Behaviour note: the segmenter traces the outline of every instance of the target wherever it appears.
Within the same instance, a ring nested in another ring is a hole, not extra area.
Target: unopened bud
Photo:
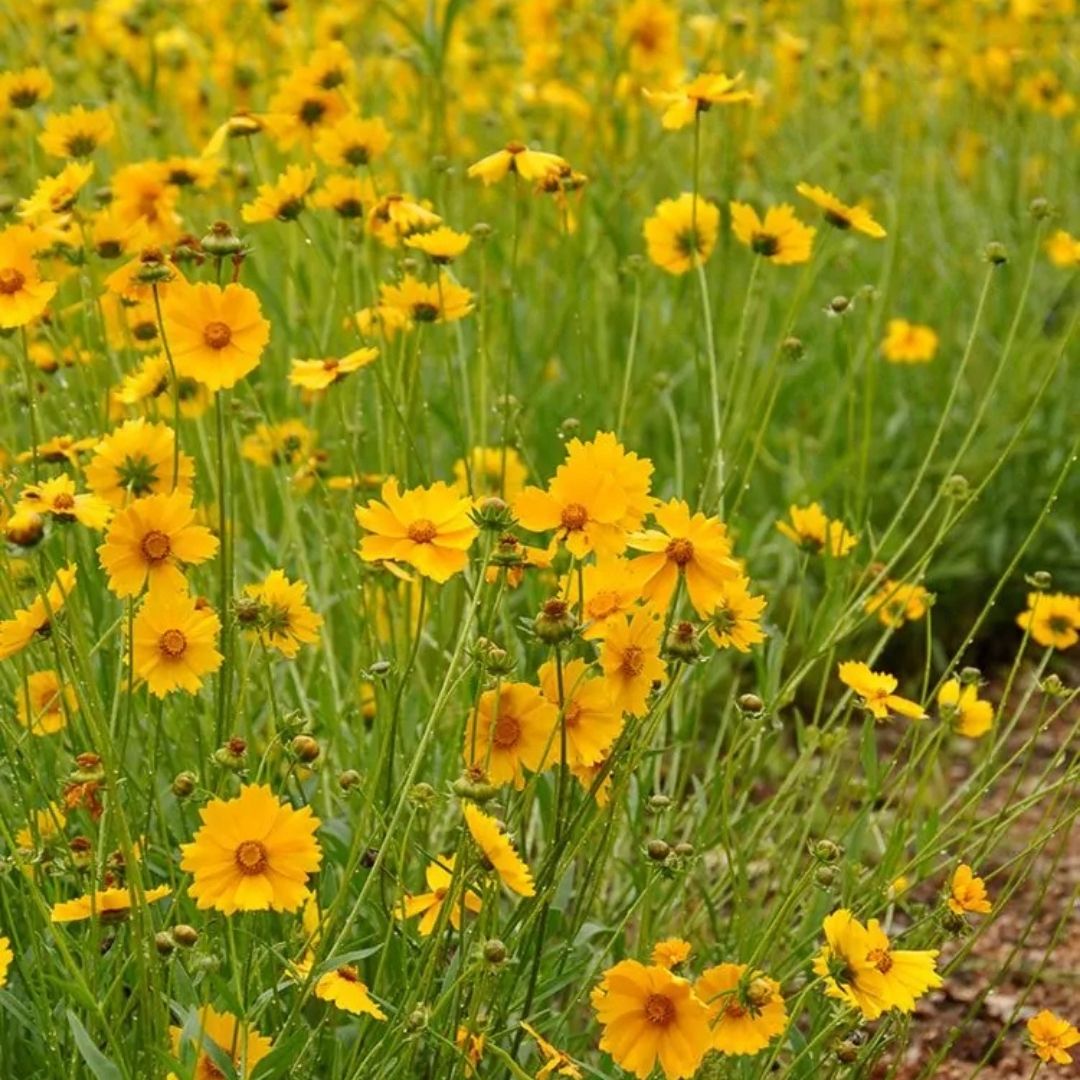
[[[338,780],[339,785],[343,791],[348,791],[358,786],[361,782],[361,776],[355,769],[347,769],[340,773]]]
[[[691,662],[699,657],[701,653],[701,647],[694,624],[685,620],[677,623],[668,634],[664,644],[664,654],[669,657],[686,662]]]
[[[850,308],[850,299],[841,295],[833,297],[829,304],[828,309],[832,314],[839,315],[844,313]]]
[[[577,626],[577,621],[567,602],[556,596],[544,602],[538,615],[534,620],[533,629],[539,639],[548,644],[558,644],[566,641],[573,636]]]
[[[815,882],[821,887],[828,888],[835,882],[836,872],[833,867],[826,865],[821,865],[816,868],[814,875]]]
[[[648,811],[653,814],[660,814],[667,810],[671,804],[671,800],[668,796],[661,794],[654,794],[649,797],[647,804]]]
[[[218,220],[213,223],[205,236],[201,239],[201,247],[208,254],[218,258],[222,258],[235,255],[242,251],[244,246],[242,239],[235,234],[230,224],[224,221]]]
[[[959,673],[959,680],[962,685],[978,685],[981,680],[981,673],[979,669],[974,667],[969,666],[963,668]]]
[[[177,924],[172,931],[172,937],[177,944],[185,948],[192,948],[198,943],[199,935],[198,931],[193,927],[187,924]]]
[[[427,809],[435,805],[438,800],[438,795],[434,787],[427,783],[421,782],[412,786],[408,792],[408,798],[411,804],[420,809]]]
[[[318,742],[311,735],[301,734],[294,737],[290,745],[292,752],[299,761],[308,764],[317,760],[321,752]]]
[[[1029,205],[1029,212],[1035,220],[1044,220],[1052,215],[1053,209],[1049,201],[1044,197],[1037,197],[1032,199]]]
[[[1040,591],[1045,591],[1050,589],[1052,585],[1052,576],[1049,572],[1040,570],[1032,573],[1026,577],[1027,582],[1034,588]]]
[[[668,858],[671,853],[671,848],[666,842],[660,839],[653,839],[648,842],[646,850],[649,859],[655,862],[663,862]]]
[[[508,505],[502,499],[495,497],[490,497],[482,500],[473,511],[470,516],[478,528],[494,532],[502,532],[509,528],[513,521],[513,516]]]
[[[843,849],[833,841],[827,838],[824,838],[815,842],[812,846],[812,853],[814,857],[821,862],[829,864],[834,863],[839,860],[843,853]]]
[[[765,707],[765,703],[758,695],[751,693],[747,693],[740,696],[738,700],[738,704],[741,711],[748,714],[759,714],[763,712]]]
[[[805,352],[805,346],[800,338],[793,336],[788,336],[782,343],[781,348],[785,356],[791,360],[797,360],[801,359]]]
[[[156,951],[163,956],[169,956],[174,950],[176,945],[171,934],[166,931],[160,931],[155,934],[154,941]]]
[[[244,768],[245,764],[247,745],[245,741],[238,737],[233,737],[215,751],[212,759],[221,767],[236,771]]]
[[[984,249],[984,259],[989,263],[993,265],[998,266],[1005,264],[1008,260],[1007,250],[1004,244],[997,242],[989,242]]]
[[[496,965],[501,964],[507,959],[507,950],[505,944],[499,939],[492,938],[486,941],[483,946],[483,955],[486,962]]]

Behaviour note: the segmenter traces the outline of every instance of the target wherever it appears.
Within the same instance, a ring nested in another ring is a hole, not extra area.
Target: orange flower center
[[[893,965],[893,961],[889,952],[887,949],[876,949],[869,952],[867,956],[868,960],[883,974],[889,973]]]
[[[510,141],[505,146],[505,151],[512,155],[516,155],[525,151],[527,148],[525,144],[519,141]]]
[[[187,646],[187,641],[183,632],[178,629],[168,629],[161,636],[159,640],[159,649],[162,655],[168,659],[177,659],[183,655]]]
[[[641,674],[645,665],[645,653],[639,646],[631,645],[623,653],[620,665],[621,672],[630,677],[635,677]]]
[[[232,331],[228,325],[220,321],[215,321],[207,324],[203,332],[203,339],[207,346],[216,350],[221,350],[229,344],[232,338]]]
[[[437,535],[437,529],[435,524],[429,519],[419,519],[408,525],[407,534],[409,539],[418,544],[424,544],[431,543]]]
[[[225,1073],[205,1054],[200,1057],[197,1068],[197,1080],[225,1080]]]
[[[579,721],[581,716],[582,710],[581,704],[575,701],[568,702],[564,709],[564,720],[567,727],[574,727]]]
[[[561,525],[569,531],[577,531],[583,529],[588,520],[588,511],[581,503],[571,503],[564,507],[561,513]]]
[[[724,1012],[725,1016],[735,1019],[739,1019],[743,1017],[747,1014],[747,1010],[735,999],[731,997],[724,1005]]]
[[[675,1020],[676,1010],[672,1001],[666,995],[653,993],[648,996],[644,1004],[644,1015],[648,1022],[659,1027],[666,1027]]]
[[[344,980],[351,983],[355,983],[359,981],[359,977],[356,968],[350,965],[345,965],[338,968],[336,973]]]
[[[170,539],[166,534],[158,530],[152,530],[144,536],[140,546],[143,555],[150,563],[159,563],[168,557],[171,552]]]
[[[503,749],[514,746],[520,740],[521,728],[519,720],[515,717],[508,715],[503,715],[496,720],[492,734],[492,740],[495,746]]]
[[[67,511],[72,509],[75,505],[75,501],[73,496],[67,493],[62,493],[55,496],[53,504],[55,510],[62,511]]]
[[[620,606],[619,594],[612,590],[603,590],[598,592],[587,602],[586,609],[590,618],[597,619],[604,618],[618,611]]]
[[[324,370],[328,372],[335,372],[339,366],[340,360],[332,358],[324,360],[322,365]]]
[[[1046,622],[1047,627],[1050,632],[1055,635],[1065,635],[1071,628],[1071,622],[1066,616],[1054,614],[1047,617]]]
[[[687,565],[692,559],[694,555],[694,545],[690,540],[683,538],[677,538],[670,541],[665,550],[666,556],[680,567]]]
[[[249,875],[261,874],[266,868],[268,864],[267,850],[261,842],[253,840],[241,842],[235,852],[234,860],[237,867],[242,874]]]
[[[0,270],[0,294],[7,295],[12,295],[20,291],[25,284],[26,280],[25,275],[18,269],[7,267]]]

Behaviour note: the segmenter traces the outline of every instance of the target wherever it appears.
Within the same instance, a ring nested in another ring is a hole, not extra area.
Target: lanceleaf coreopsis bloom
[[[978,686],[974,683],[963,684],[959,679],[952,678],[943,683],[939,691],[937,700],[941,718],[952,725],[957,734],[974,739],[979,738],[991,729],[994,716],[994,707],[990,702],[978,698]]]
[[[95,448],[93,457],[86,467],[86,481],[92,491],[115,507],[122,507],[129,501],[146,495],[176,491],[191,495],[195,461],[187,454],[179,454],[178,469],[174,475],[174,454],[176,434],[165,423],[152,423],[140,418],[127,421],[102,439]]]
[[[514,174],[527,181],[539,181],[551,174],[557,174],[571,167],[565,159],[555,154],[531,149],[523,142],[511,141],[503,148],[469,166],[467,174],[470,178],[480,178],[486,187],[495,184],[510,174]]]
[[[927,610],[933,600],[933,596],[922,585],[886,580],[874,594],[866,601],[864,608],[867,614],[876,614],[884,626],[896,628],[908,621],[917,621],[925,616]]]
[[[730,207],[733,234],[740,242],[762,257],[777,265],[794,265],[807,262],[811,255],[815,229],[802,223],[795,215],[794,208],[787,204],[769,208],[762,219],[749,204],[732,201]]]
[[[655,264],[671,274],[680,275],[707,261],[715,248],[720,222],[720,211],[714,204],[690,193],[684,193],[677,198],[662,200],[643,225],[649,259]]]
[[[483,693],[466,726],[464,752],[466,764],[471,768],[484,771],[495,786],[511,783],[519,790],[525,786],[525,770],[535,773],[542,771],[556,754],[558,707],[545,698],[540,689],[527,683],[503,683]]]
[[[708,1007],[711,1026],[713,1048],[726,1055],[750,1055],[758,1053],[787,1028],[788,1019],[779,983],[759,972],[750,970],[745,964],[723,963],[704,970],[694,984],[695,995]]]
[[[140,605],[132,626],[132,658],[136,677],[145,681],[152,695],[161,698],[177,689],[196,694],[201,687],[202,677],[219,669],[223,659],[216,646],[221,626],[217,613],[184,591],[166,590],[150,591]]]
[[[503,826],[494,818],[484,813],[471,803],[466,803],[463,808],[464,817],[470,834],[486,860],[505,886],[521,896],[529,897],[535,895],[535,888],[529,868],[516,851],[511,841],[505,834]]]
[[[379,354],[379,349],[372,347],[362,347],[341,358],[333,358],[306,360],[292,360],[289,378],[289,383],[308,391],[319,392],[342,380],[350,374],[374,362]]]
[[[16,700],[17,708],[16,712],[18,723],[37,737],[53,734],[66,728],[68,717],[78,712],[78,699],[73,687],[62,682],[57,672],[50,669],[30,673],[19,689]]]
[[[66,475],[61,475],[37,484],[28,485],[21,494],[16,509],[44,516],[48,515],[56,521],[65,523],[76,522],[95,530],[103,530],[112,514],[112,507],[97,495],[77,492],[74,480]]]
[[[421,915],[418,930],[421,936],[430,936],[438,923],[442,909],[451,895],[451,887],[455,870],[456,855],[452,853],[431,861],[425,872],[425,881],[429,892],[403,896],[397,915],[402,919],[409,919]],[[478,913],[482,908],[481,898],[474,890],[464,887],[459,895],[454,896],[449,911],[449,924],[456,930],[460,929],[462,907],[469,912]]]
[[[10,966],[14,959],[14,955],[10,947],[10,939],[6,936],[0,934],[0,988],[7,984]]]
[[[398,284],[380,284],[380,308],[398,312],[413,324],[441,323],[458,321],[469,315],[474,308],[472,291],[459,284],[446,272],[440,271],[437,283],[423,282],[406,273]]]
[[[105,923],[117,922],[127,918],[132,908],[139,902],[139,898],[130,887],[112,887],[82,896],[69,901],[58,902],[51,907],[50,918],[53,923],[64,923],[97,919]],[[167,884],[145,890],[141,899],[148,904],[169,896],[173,892]]]
[[[750,580],[741,574],[722,583],[719,589],[716,605],[709,615],[708,632],[710,638],[719,649],[731,647],[746,654],[754,644],[759,644],[765,640],[765,634],[760,625],[760,620],[766,604],[765,597],[750,594]]]
[[[499,497],[511,504],[524,488],[529,473],[518,451],[512,447],[474,447],[467,459],[458,459],[453,466],[455,486],[463,495],[471,493],[477,500],[489,497]]]
[[[306,167],[293,164],[289,166],[276,180],[259,185],[255,199],[242,207],[241,213],[244,223],[257,224],[275,220],[294,221],[304,209],[307,195],[315,181],[316,169],[314,165]]]
[[[837,558],[846,556],[857,543],[857,538],[849,531],[841,520],[828,518],[819,503],[814,502],[804,507],[793,505],[789,508],[790,524],[780,519],[775,526],[788,539],[807,550]]]
[[[288,659],[295,658],[302,644],[316,644],[319,639],[319,630],[323,622],[322,616],[314,612],[306,602],[307,584],[301,581],[290,582],[281,569],[271,572],[262,582],[246,586],[244,591],[256,604],[256,632],[266,647],[275,649]]]
[[[938,346],[938,335],[930,326],[913,323],[901,318],[889,319],[886,328],[886,335],[881,347],[886,359],[894,363],[925,363],[934,359]]]
[[[74,564],[59,570],[53,582],[45,593],[36,597],[27,608],[16,610],[11,618],[0,621],[0,660],[6,659],[24,650],[37,638],[47,637],[51,630],[51,621],[63,610],[65,603],[75,586],[77,569]]]
[[[1074,1058],[1066,1051],[1080,1042],[1080,1031],[1067,1020],[1048,1010],[1044,1009],[1028,1020],[1027,1027],[1033,1050],[1041,1061],[1065,1065],[1071,1064]]]
[[[1080,641],[1080,596],[1057,593],[1053,594],[1034,592],[1027,595],[1027,610],[1017,616],[1017,625],[1030,634],[1037,644],[1062,650],[1070,648]]]
[[[251,1075],[260,1061],[268,1055],[272,1048],[272,1041],[258,1032],[254,1027],[228,1012],[219,1012],[208,1004],[199,1011],[195,1025],[170,1026],[173,1055],[181,1061],[187,1061],[189,1053],[194,1055],[194,1077],[198,1080],[213,1080],[223,1075],[217,1061],[227,1061],[236,1072],[244,1064],[245,1072],[236,1074],[243,1080]],[[176,1080],[175,1074],[169,1074],[169,1080]],[[212,1054],[207,1050],[208,1045],[214,1049]]]
[[[297,809],[279,800],[267,785],[245,785],[236,798],[225,800],[216,797],[199,810],[202,824],[191,842],[181,846],[181,868],[194,876],[188,891],[200,909],[213,908],[229,915],[239,911],[269,910],[289,912],[298,910],[308,899],[307,877],[318,870],[323,853],[314,834],[321,824],[308,806]]]
[[[355,508],[356,522],[368,533],[360,541],[359,554],[364,561],[373,562],[388,560],[412,565],[424,576],[442,584],[468,564],[468,550],[479,532],[470,517],[471,501],[442,481],[425,488],[420,486],[401,493],[396,478],[390,477],[382,485],[382,502],[373,500],[365,506]]]
[[[622,713],[613,702],[609,687],[603,678],[587,675],[588,665],[580,658],[563,663],[561,672],[554,661],[550,660],[539,667],[538,676],[544,697],[555,706],[561,705],[562,723],[566,730],[567,762],[571,767],[592,766],[604,760],[623,727]],[[561,734],[556,732],[553,749],[557,757],[561,755]]]
[[[848,205],[840,201],[835,195],[821,187],[801,183],[796,186],[796,191],[822,209],[827,223],[840,230],[854,229],[876,239],[884,238],[887,234],[884,228],[876,221],[865,207]]]
[[[645,715],[649,708],[648,700],[654,684],[666,682],[666,664],[659,654],[664,624],[650,608],[638,609],[630,618],[613,623],[607,630],[600,655],[600,662],[614,705],[623,712],[639,717]]]
[[[947,900],[948,906],[953,913],[960,915],[968,912],[982,914],[987,914],[993,909],[983,879],[975,875],[971,867],[963,863],[958,866],[953,875],[950,886],[950,894]]]
[[[661,123],[666,130],[678,130],[693,122],[701,114],[708,111],[715,105],[726,105],[754,102],[753,92],[739,88],[743,74],[730,77],[722,73],[702,73],[689,82],[672,91],[660,90],[656,91],[644,90],[645,96],[650,103],[662,110]]]
[[[359,1015],[367,1015],[377,1020],[385,1020],[386,1016],[371,996],[368,986],[361,980],[357,967],[347,964],[330,970],[316,977],[314,992],[316,998],[329,1002],[344,1011]],[[313,957],[309,954],[294,965],[297,979],[306,980],[314,965]]]
[[[24,326],[42,314],[57,291],[57,284],[42,280],[34,257],[40,246],[40,241],[30,229],[24,226],[12,226],[0,231],[0,328],[7,329]]]
[[[894,694],[899,681],[891,674],[872,671],[866,663],[847,661],[839,664],[839,676],[842,682],[860,697],[864,706],[876,720],[885,720],[892,713],[914,719],[924,719],[925,714],[921,706],[914,702]]]
[[[46,153],[56,158],[87,158],[100,147],[111,141],[115,134],[115,124],[108,108],[88,109],[82,105],[77,105],[66,113],[54,113],[48,116],[38,137],[38,142]]]

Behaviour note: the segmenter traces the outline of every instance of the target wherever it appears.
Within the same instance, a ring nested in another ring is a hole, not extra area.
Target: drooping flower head
[[[512,173],[527,181],[538,181],[553,173],[569,169],[569,164],[560,156],[547,152],[530,149],[524,142],[511,141],[503,148],[469,166],[467,174],[470,178],[480,178],[486,187],[495,184]]]
[[[892,713],[912,719],[922,719],[926,716],[921,705],[894,694],[899,681],[891,674],[873,671],[863,662],[846,661],[839,664],[839,676],[842,682],[860,697],[865,708],[878,720],[885,720]]]
[[[796,188],[797,192],[822,209],[827,223],[840,230],[854,229],[876,239],[884,238],[887,234],[885,230],[863,206],[850,206],[840,201],[835,195],[823,188],[805,183],[799,183]]]
[[[471,803],[466,803],[463,808],[464,817],[470,834],[487,861],[506,887],[522,896],[535,896],[535,888],[529,868],[516,851],[510,839],[506,836],[502,826],[496,819],[484,813]]]

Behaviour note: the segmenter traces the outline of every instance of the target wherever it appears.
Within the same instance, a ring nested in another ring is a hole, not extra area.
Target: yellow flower
[[[217,614],[183,592],[167,590],[152,590],[143,601],[133,622],[133,659],[135,676],[145,681],[151,693],[160,698],[177,689],[196,694],[200,688],[203,676],[217,670],[221,665],[223,657],[216,647],[220,624]]]
[[[745,964],[723,963],[703,971],[693,986],[696,994],[709,1009],[713,1048],[721,1053],[731,1055],[750,1055],[758,1053],[787,1028],[788,1018],[778,982],[758,972],[751,972]]]
[[[389,145],[392,137],[383,120],[377,117],[365,119],[356,114],[347,114],[322,130],[315,141],[315,152],[325,164],[336,168],[365,166],[370,164],[383,154]]]
[[[534,773],[542,771],[557,753],[558,737],[556,730],[559,709],[543,696],[539,689],[527,683],[500,683],[497,687],[481,694],[477,706],[470,714],[465,733],[464,758],[470,768],[482,770],[496,786],[511,783],[519,790],[525,786],[525,768]]]
[[[213,799],[199,810],[202,825],[190,843],[181,845],[181,868],[194,876],[188,891],[200,909],[213,908],[230,916],[237,911],[267,910],[295,912],[308,900],[307,877],[318,870],[323,855],[314,834],[321,824],[307,805],[298,810],[278,799],[267,785],[247,785],[233,800]]]
[[[24,326],[42,314],[55,294],[58,285],[41,279],[34,256],[40,242],[26,226],[11,226],[0,231],[0,328],[7,329]]]
[[[410,274],[406,274],[398,284],[380,283],[380,308],[401,312],[412,324],[440,323],[456,321],[464,318],[474,310],[473,292],[454,281],[447,273],[441,271],[436,283],[421,282]]]
[[[241,208],[242,221],[249,224],[260,223],[274,220],[285,221],[295,220],[304,209],[306,196],[314,183],[316,174],[316,166],[303,167],[295,164],[289,166],[276,180],[259,185],[255,199]]]
[[[422,914],[418,929],[421,936],[430,936],[437,925],[442,908],[450,894],[456,859],[455,853],[431,861],[425,872],[425,879],[429,892],[404,896],[398,912],[399,918],[410,919]],[[466,887],[460,896],[455,897],[449,909],[449,923],[456,930],[460,930],[462,905],[469,912],[478,913],[482,907],[481,899],[475,891]]]
[[[54,113],[47,117],[38,141],[46,153],[56,158],[87,158],[101,146],[111,141],[115,133],[115,125],[108,108],[88,109],[80,104],[66,113],[60,114]]]
[[[992,910],[992,905],[989,899],[984,881],[979,877],[975,876],[970,865],[960,864],[955,871],[950,886],[951,895],[948,899],[948,908],[957,915],[962,915],[966,912],[985,914]]]
[[[374,201],[374,191],[370,183],[355,177],[335,174],[326,178],[320,188],[312,197],[312,205],[317,209],[330,209],[345,219],[354,219],[362,217],[364,213],[364,206]]]
[[[587,676],[587,665],[583,659],[574,659],[564,663],[562,673],[562,722],[565,726],[567,747],[567,763],[572,768],[594,765],[604,760],[623,727],[622,713],[614,704],[605,680]],[[538,677],[544,697],[558,708],[560,697],[560,680],[555,662],[550,660],[539,667]],[[561,757],[561,734],[557,726],[553,742],[553,752]]]
[[[632,617],[615,623],[608,627],[600,655],[600,661],[615,707],[634,716],[644,716],[648,711],[648,701],[654,683],[666,681],[666,665],[659,655],[663,625],[648,608],[638,610]]]
[[[733,232],[738,240],[759,255],[778,265],[792,265],[807,262],[811,256],[813,239],[817,231],[799,221],[790,205],[785,204],[767,209],[764,219],[759,218],[755,210],[747,204],[732,201],[730,205]]]
[[[366,984],[361,980],[357,969],[351,965],[342,965],[319,976],[315,979],[314,993],[317,998],[331,1003],[341,1010],[360,1015],[368,1015],[377,1020],[385,1020],[386,1016],[373,999]],[[294,965],[298,978],[305,980],[313,967],[313,960],[310,954]]]
[[[59,902],[52,906],[50,918],[53,923],[62,923],[98,919],[105,924],[124,920],[138,899],[129,887],[114,887],[88,894],[69,901]],[[168,885],[162,885],[144,891],[143,900],[149,904],[170,895],[172,891]]]
[[[60,223],[55,219],[71,210],[80,192],[94,172],[94,164],[70,162],[55,176],[47,176],[40,179],[30,197],[20,200],[18,212],[20,217],[29,224],[40,225],[55,225]]]
[[[415,232],[435,228],[443,220],[428,205],[418,202],[410,196],[398,193],[392,193],[381,198],[370,210],[365,226],[367,231],[388,247],[396,247],[403,238]]]
[[[1028,609],[1017,616],[1017,625],[1024,630],[1040,645],[1064,650],[1075,645],[1080,638],[1080,597],[1061,593],[1051,594],[1033,592],[1027,595]]]
[[[938,345],[938,336],[934,330],[928,326],[911,323],[906,320],[897,318],[887,321],[886,336],[882,344],[882,351],[887,360],[897,363],[923,363],[931,361],[935,356]]]
[[[513,502],[524,488],[528,472],[517,450],[512,447],[474,447],[469,455],[467,468],[465,459],[458,459],[453,466],[456,489],[464,495],[472,494],[478,500],[487,497],[500,497],[509,503]]]
[[[191,496],[194,463],[191,457],[181,452],[175,484],[173,471],[175,434],[167,424],[152,424],[140,418],[126,422],[96,444],[93,458],[86,468],[86,480],[92,491],[114,507],[123,507],[128,500],[152,494],[176,491]]]
[[[793,505],[789,508],[790,524],[782,520],[777,522],[777,529],[785,536],[801,547],[838,558],[846,556],[857,543],[857,538],[848,530],[841,520],[829,520],[820,505],[815,502],[805,507]]]
[[[321,391],[342,380],[348,375],[374,362],[380,353],[377,348],[365,347],[354,351],[342,358],[329,358],[321,360],[292,360],[289,378],[290,384],[315,392]]]
[[[532,150],[523,142],[511,141],[502,149],[469,166],[466,174],[471,178],[480,178],[486,186],[493,185],[512,173],[527,181],[539,181],[570,168],[569,164],[560,156],[547,152]]]
[[[486,1042],[486,1036],[482,1033],[471,1032],[465,1025],[459,1026],[455,1035],[455,1046],[461,1053],[464,1060],[464,1066],[463,1071],[466,1078],[472,1077],[475,1073],[475,1066],[482,1060]]]
[[[751,92],[737,88],[742,78],[742,74],[730,77],[722,73],[703,73],[687,84],[673,91],[644,91],[646,98],[663,111],[660,124],[667,130],[677,130],[693,122],[699,114],[706,112],[714,105],[723,105],[753,102],[754,96]]]
[[[622,1068],[643,1080],[647,1080],[658,1062],[666,1080],[677,1080],[693,1076],[712,1042],[707,1008],[694,994],[690,983],[658,965],[646,966],[634,960],[624,960],[606,971],[590,997],[603,1031],[599,1045]]]
[[[26,110],[51,96],[54,84],[50,75],[44,67],[35,66],[16,71],[6,71],[0,74],[0,113],[7,107],[19,110]]]
[[[290,582],[281,569],[272,571],[261,583],[246,586],[244,592],[259,605],[258,636],[268,647],[276,649],[284,656],[291,659],[296,656],[301,645],[318,643],[323,618],[309,608],[305,600],[307,585],[303,582]]]
[[[415,234],[404,239],[404,246],[424,252],[436,265],[444,265],[452,262],[468,249],[472,238],[467,234],[457,232],[445,226],[441,226],[431,231]]]
[[[17,831],[14,837],[16,847],[24,851],[31,851],[40,846],[47,846],[61,836],[66,823],[66,816],[59,804],[51,803],[44,809],[35,811],[32,816],[32,826],[28,824]]]
[[[887,579],[874,595],[867,600],[864,606],[867,614],[877,614],[879,619],[886,627],[901,627],[905,621],[916,621],[924,617],[932,599],[931,595],[922,585],[899,583]]]
[[[1017,98],[1036,112],[1043,112],[1056,119],[1060,119],[1070,115],[1076,109],[1076,98],[1067,88],[1058,73],[1044,68],[1022,80],[1017,88]]]
[[[1080,1031],[1065,1019],[1045,1009],[1028,1020],[1027,1027],[1034,1051],[1043,1062],[1052,1062],[1064,1065],[1072,1064],[1073,1057],[1065,1051],[1080,1042]]]
[[[846,909],[839,909],[826,917],[822,926],[827,941],[813,962],[813,972],[824,979],[825,991],[828,996],[839,999],[859,1010],[866,1019],[875,1019],[891,1007],[883,975],[869,958],[871,947],[867,929]]]
[[[536,894],[530,870],[517,853],[509,838],[504,834],[503,827],[496,819],[485,814],[471,803],[466,803],[462,809],[470,834],[488,862],[506,887],[522,896],[529,897]]]
[[[763,642],[766,636],[759,623],[766,601],[764,597],[750,595],[748,578],[741,575],[725,581],[720,586],[716,607],[709,614],[709,636],[718,648],[732,647],[743,653],[749,652],[751,646]]]
[[[170,1026],[173,1055],[184,1060],[187,1046],[194,1046],[195,1059],[193,1077],[197,1080],[217,1080],[223,1073],[216,1062],[228,1061],[240,1080],[245,1080],[253,1074],[258,1063],[269,1054],[273,1043],[247,1023],[226,1012],[219,1012],[207,1004],[198,1012],[196,1025]],[[214,1050],[213,1056],[205,1049],[209,1044]],[[176,1080],[175,1075],[170,1073],[169,1080]],[[239,1071],[242,1063],[245,1071]]]
[[[165,333],[179,376],[194,378],[213,391],[230,388],[256,368],[270,335],[270,324],[262,315],[258,295],[241,285],[232,282],[223,288],[211,283],[191,284],[179,278],[171,287],[163,307]]]
[[[6,936],[0,934],[0,988],[7,984],[10,966],[14,959],[14,955],[10,947],[10,939]]]
[[[391,560],[412,565],[424,576],[442,584],[468,564],[468,550],[479,532],[468,515],[472,505],[445,482],[439,481],[427,488],[419,487],[400,492],[397,480],[390,476],[381,488],[382,502],[373,500],[366,505],[355,509],[356,522],[370,534],[362,537],[358,553],[365,562]]]
[[[93,494],[77,493],[74,480],[65,474],[40,483],[28,485],[21,494],[16,509],[20,511],[52,516],[56,521],[68,523],[76,521],[94,530],[101,530],[106,526],[112,514],[112,507],[101,498]]]
[[[892,713],[912,719],[924,719],[926,714],[917,703],[893,694],[898,684],[897,679],[890,674],[872,671],[866,663],[847,661],[839,663],[839,676],[842,682],[851,689],[862,699],[862,703],[877,720],[885,720]]]
[[[1052,264],[1057,267],[1065,269],[1080,267],[1080,238],[1075,238],[1064,230],[1058,229],[1045,242],[1045,250]]]
[[[673,499],[653,509],[653,515],[660,528],[633,534],[629,540],[630,547],[650,553],[633,560],[643,577],[642,596],[665,610],[677,588],[680,576],[684,578],[692,605],[700,616],[705,617],[715,610],[722,597],[724,584],[739,575],[739,566],[731,557],[731,546],[725,525],[716,518],[699,512],[691,514],[688,504],[680,499]]]
[[[954,678],[946,681],[939,691],[937,700],[942,719],[952,724],[957,733],[976,740],[990,730],[993,722],[994,708],[990,702],[979,699],[977,686],[971,682],[963,686],[959,680]]]
[[[78,710],[78,699],[72,686],[63,684],[55,670],[44,670],[29,674],[24,685],[20,686],[17,698],[17,721],[35,736],[43,736],[56,733],[66,727],[68,718]]]
[[[861,206],[850,206],[842,202],[831,193],[820,187],[802,183],[796,186],[797,192],[821,208],[827,223],[838,229],[845,230],[853,228],[873,238],[882,239],[887,235],[885,229],[874,219],[866,208]]]
[[[298,465],[309,459],[315,444],[315,435],[305,424],[297,420],[290,420],[279,424],[271,425],[261,423],[257,425],[254,432],[244,438],[241,448],[242,457],[266,468],[282,465]]]
[[[654,947],[650,956],[651,963],[672,970],[685,964],[691,955],[692,949],[690,943],[680,938],[670,938],[658,942]]]
[[[62,611],[67,598],[74,588],[77,570],[73,564],[58,571],[46,594],[37,596],[28,608],[15,610],[12,618],[0,621],[0,660],[6,659],[28,647],[35,638],[48,636],[51,631],[51,620]]]
[[[553,1076],[561,1076],[568,1077],[572,1080],[583,1080],[584,1075],[569,1055],[555,1047],[544,1039],[536,1030],[523,1020],[520,1025],[536,1042],[541,1055],[546,1060],[536,1073],[536,1080],[545,1080]]]
[[[582,610],[585,622],[581,635],[587,640],[603,639],[610,627],[619,625],[624,621],[623,617],[635,609],[642,596],[641,559],[628,560],[618,556],[601,559],[584,567],[580,580],[583,591]]]
[[[665,199],[658,204],[653,215],[644,222],[644,233],[649,258],[652,262],[669,273],[677,275],[685,274],[698,264],[707,261],[716,245],[721,213],[713,203],[685,192],[676,199]]]
[[[169,167],[163,161],[146,161],[123,166],[114,173],[110,186],[113,193],[113,204],[119,220],[140,228],[144,244],[171,245],[181,236],[181,220],[175,209],[179,196],[179,188],[169,181]]]

